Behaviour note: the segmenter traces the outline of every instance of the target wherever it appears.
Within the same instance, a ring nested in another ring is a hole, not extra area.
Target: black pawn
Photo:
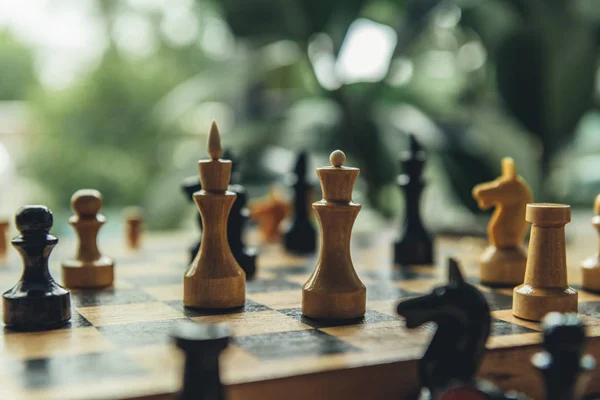
[[[231,160],[233,164],[230,181],[232,183],[228,186],[228,190],[233,191],[237,196],[231,209],[228,220],[227,232],[228,242],[233,255],[240,266],[246,274],[247,279],[252,279],[256,273],[256,263],[257,253],[256,249],[247,248],[244,243],[243,238],[244,228],[248,218],[249,213],[246,207],[247,201],[247,193],[244,187],[240,183],[240,175],[238,171],[239,164],[226,149],[223,154],[223,158]]]
[[[182,184],[182,189],[190,201],[195,204],[193,197],[194,193],[201,190],[201,184],[199,176],[191,176],[186,178]],[[196,209],[197,218],[197,222],[199,229],[199,235],[197,241],[190,247],[189,251],[190,257],[190,263],[194,260],[199,250],[201,241],[202,223],[202,219],[200,214]]]
[[[543,375],[545,383],[546,400],[576,400],[583,397],[587,382],[591,376],[591,372],[595,367],[595,360],[591,355],[583,355],[585,344],[585,332],[583,323],[576,314],[562,314],[554,312],[546,315],[543,321],[544,342],[543,343],[544,351],[535,354],[532,358],[532,363]]]
[[[225,400],[224,392],[220,378],[219,367],[219,357],[222,351],[228,346],[231,334],[230,330],[226,324],[200,324],[189,322],[185,322],[176,326],[172,336],[176,344],[185,354],[185,358],[183,382],[183,388],[179,395],[179,400]]]
[[[313,190],[313,186],[307,182],[306,174],[307,166],[307,152],[301,152],[298,156],[293,172],[292,183],[294,194],[294,218],[290,226],[284,235],[284,244],[287,250],[294,253],[305,254],[315,253],[317,242],[316,230],[309,216],[308,204],[311,199]]]
[[[57,238],[49,233],[53,223],[52,213],[46,206],[25,206],[18,210],[15,219],[16,226],[21,234],[12,239],[12,244],[19,252],[23,259],[24,267],[21,279],[14,287],[3,294],[3,320],[6,327],[18,330],[25,330],[29,331],[51,329],[67,323],[71,318],[70,292],[54,281],[48,269],[48,259],[52,250],[58,242]]]
[[[398,177],[398,184],[403,191],[406,205],[405,210],[405,219],[401,231],[400,238],[394,245],[394,260],[395,264],[406,265],[412,265],[433,264],[433,242],[431,237],[424,227],[422,223],[420,211],[420,201],[422,192],[425,185],[422,179],[422,174],[426,159],[425,154],[422,150],[421,147],[413,135],[409,135],[410,145],[410,151],[404,153],[401,158],[401,164],[404,173]]]

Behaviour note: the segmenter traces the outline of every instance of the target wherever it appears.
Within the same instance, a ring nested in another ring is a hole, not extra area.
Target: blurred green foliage
[[[37,86],[37,81],[34,69],[34,65],[32,52],[25,46],[14,38],[9,32],[0,30],[0,101],[7,100],[23,100],[27,98],[28,92]]]
[[[360,169],[367,201],[387,216],[398,212],[398,197],[387,195],[394,191],[398,153],[406,147],[406,133],[414,132],[430,153],[432,180],[444,185],[460,203],[472,210],[478,209],[469,192],[476,183],[496,177],[502,156],[513,155],[521,172],[534,188],[536,200],[552,200],[556,194],[546,184],[554,159],[559,159],[583,115],[595,106],[600,13],[589,13],[590,1],[502,0],[196,0],[190,14],[200,27],[198,37],[188,44],[175,46],[159,33],[165,17],[154,11],[142,14],[151,24],[158,43],[155,52],[136,58],[127,56],[112,37],[100,64],[64,92],[36,87],[31,54],[5,35],[0,36],[0,69],[9,73],[0,75],[0,99],[29,98],[38,118],[26,171],[42,184],[51,204],[66,205],[74,190],[91,186],[103,191],[107,206],[139,204],[148,209],[155,227],[175,226],[186,204],[177,187],[184,176],[196,173],[195,160],[200,158],[203,145],[197,135],[209,127],[196,124],[210,114],[224,123],[224,144],[242,159],[244,182],[269,182],[281,172],[268,168],[269,151],[309,149],[316,157],[327,154],[334,148],[342,148]],[[334,63],[338,60],[351,25],[362,18],[390,27],[396,41],[388,71],[377,80],[326,85],[316,65],[329,59],[329,73],[335,75]],[[140,12],[129,8],[130,1],[98,1],[107,32],[111,32],[120,14]]]

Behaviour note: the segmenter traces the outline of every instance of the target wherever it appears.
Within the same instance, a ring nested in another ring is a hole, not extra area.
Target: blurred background
[[[211,120],[218,120],[224,145],[239,159],[241,178],[253,198],[263,195],[291,170],[297,151],[309,150],[312,168],[328,164],[327,156],[335,147],[345,150],[349,165],[362,168],[354,199],[365,205],[359,221],[366,226],[403,216],[403,197],[395,181],[401,171],[397,158],[408,146],[407,133],[413,133],[427,151],[426,187],[422,206],[425,222],[436,231],[483,231],[471,193],[473,185],[499,176],[501,157],[513,156],[519,172],[531,185],[536,201],[564,202],[591,211],[594,197],[600,190],[600,5],[597,0],[26,0],[0,0],[0,213],[9,217],[24,203],[48,204],[62,222],[69,213],[69,198],[76,189],[90,187],[102,191],[107,212],[117,218],[122,207],[136,204],[144,208],[148,228],[171,229],[194,223],[195,211],[179,187],[184,178],[197,173],[196,160],[205,157],[206,136]]]

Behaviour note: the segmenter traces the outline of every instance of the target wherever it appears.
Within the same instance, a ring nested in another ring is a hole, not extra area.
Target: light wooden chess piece
[[[569,205],[541,203],[537,204],[528,204],[526,211],[526,220],[532,224],[524,283],[516,287],[513,292],[513,314],[520,318],[539,322],[548,313],[554,311],[563,313],[570,312],[577,312],[578,300],[578,293],[572,288],[568,286],[566,257],[565,234],[565,224],[569,222],[571,218]]]
[[[502,175],[493,181],[480,184],[474,187],[472,194],[477,201],[480,208],[484,210],[494,206],[496,207],[488,226],[489,247],[483,253],[480,260],[480,281],[484,284],[492,286],[514,286],[523,282],[527,259],[526,248],[523,244],[527,229],[525,218],[526,205],[533,201],[531,190],[525,181],[517,174],[514,162],[512,158],[507,157],[502,160]]]
[[[262,240],[267,243],[281,242],[281,226],[284,220],[290,216],[291,212],[291,207],[289,202],[284,199],[282,194],[276,189],[272,188],[266,197],[252,201],[248,208],[250,219],[256,221],[258,225],[258,229],[261,234]]]
[[[352,262],[350,250],[350,243],[353,224],[362,206],[352,201],[352,191],[360,170],[357,168],[343,167],[346,157],[342,151],[336,150],[330,156],[331,167],[317,168],[323,194],[323,199],[312,204],[321,227],[321,241],[320,256],[314,271],[302,289],[302,313],[309,318],[339,320],[362,318],[366,310],[366,289],[357,275]]]
[[[143,216],[140,207],[127,207],[123,212],[125,223],[125,238],[126,244],[128,248],[134,250],[138,250],[141,246],[141,238],[143,226]]]
[[[208,141],[208,153],[211,159],[198,161],[202,189],[192,195],[197,205],[201,215],[203,223],[201,246],[197,255],[184,275],[184,305],[189,307],[213,309],[224,309],[244,306],[245,301],[245,274],[233,256],[227,238],[227,223],[230,210],[236,198],[236,193],[227,190],[230,178],[232,164],[230,160],[223,160],[219,159],[222,153],[219,132],[216,124],[213,120],[210,130]]]
[[[6,259],[7,255],[7,242],[8,240],[7,235],[9,224],[10,223],[6,220],[0,220],[0,260]]]
[[[582,265],[582,288],[585,290],[600,292],[600,252],[595,255],[585,260]],[[595,216],[590,220],[600,235],[600,194],[596,196],[594,204],[594,212]]]
[[[114,263],[112,259],[101,255],[97,245],[97,236],[100,229],[107,219],[99,213],[103,204],[101,192],[91,189],[82,189],[74,193],[71,199],[71,206],[75,215],[69,218],[69,223],[75,230],[79,238],[77,251],[75,260],[62,261],[62,270],[64,285],[70,288],[100,288],[112,285],[114,278]]]

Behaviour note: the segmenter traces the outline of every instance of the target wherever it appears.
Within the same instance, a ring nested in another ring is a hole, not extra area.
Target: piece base
[[[522,283],[524,279],[527,257],[527,253],[525,247],[513,248],[497,248],[493,246],[489,246],[484,252],[481,257],[480,266],[480,282],[486,286],[499,287],[513,287]]]
[[[71,312],[70,293],[64,289],[63,293],[40,297],[29,296],[20,294],[17,296],[6,293],[3,296],[3,321],[6,327],[14,330],[25,331],[36,331],[53,329],[69,322],[71,318]]]
[[[64,285],[69,288],[101,288],[111,286],[114,281],[114,261],[107,257],[101,257],[100,259],[90,262],[84,262],[76,260],[69,260],[62,263],[62,275]]]
[[[582,288],[587,291],[600,292],[600,259],[597,255],[589,258],[584,261],[581,268],[582,276]]]
[[[516,287],[513,291],[513,315],[519,318],[534,321],[541,321],[546,314],[550,312],[571,313],[577,313],[578,309],[578,295],[577,291],[570,287],[560,288],[534,288],[529,285],[522,284]]]
[[[198,309],[229,309],[238,307],[242,307],[245,303],[245,273],[240,269],[240,274],[232,277],[216,278],[204,278],[196,276],[184,276],[184,291],[183,302],[186,307]]]
[[[366,308],[366,290],[363,286],[362,290],[352,292],[335,292],[320,290],[308,290],[303,288],[302,293],[302,314],[308,318],[322,320],[344,320],[359,319],[365,316]]]
[[[245,249],[240,253],[232,252],[236,260],[246,275],[246,279],[249,280],[253,279],[256,273],[256,264],[257,254],[255,249]]]

